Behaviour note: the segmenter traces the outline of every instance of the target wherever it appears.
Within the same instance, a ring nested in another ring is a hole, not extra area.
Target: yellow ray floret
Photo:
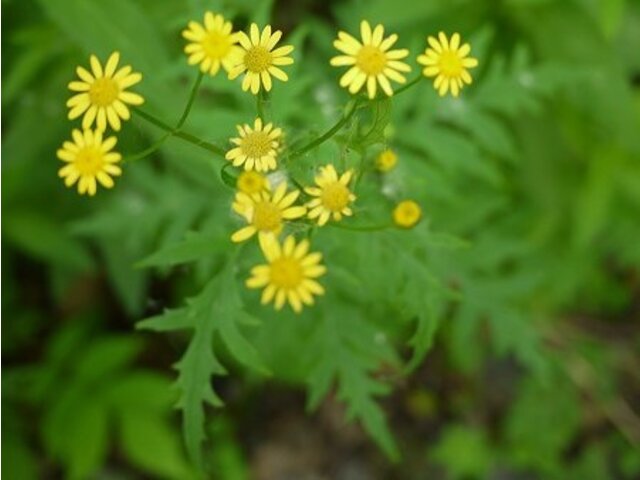
[[[274,127],[272,123],[264,125],[260,118],[256,118],[253,128],[248,124],[236,126],[240,136],[231,139],[231,142],[236,146],[226,153],[225,158],[232,163],[234,167],[244,166],[244,170],[255,170],[259,172],[266,172],[277,168],[277,157],[279,146],[279,139],[282,134],[282,130]]]
[[[190,42],[185,46],[184,50],[188,57],[188,63],[192,65],[199,64],[201,71],[213,75],[217,74],[221,66],[229,72],[238,59],[242,51],[237,45],[238,39],[238,34],[232,32],[232,23],[225,20],[223,16],[209,11],[205,13],[203,24],[193,21],[189,22],[188,27],[182,32],[182,36]]]
[[[395,33],[385,38],[383,25],[377,25],[373,30],[367,21],[362,21],[360,30],[362,42],[345,32],[339,32],[338,37],[334,42],[334,47],[344,54],[332,58],[330,62],[332,66],[348,66],[352,67],[340,78],[340,85],[349,89],[350,94],[356,94],[366,85],[367,94],[369,98],[375,98],[378,84],[387,96],[394,95],[389,79],[399,83],[405,83],[407,78],[400,72],[407,72],[411,70],[410,66],[400,60],[407,57],[410,52],[406,49],[400,49],[390,50],[399,37]]]
[[[352,169],[339,176],[334,166],[330,165],[320,168],[320,173],[315,178],[315,184],[318,186],[305,188],[305,192],[311,196],[316,197],[307,204],[309,210],[308,217],[311,219],[317,219],[318,225],[322,226],[326,224],[331,217],[336,221],[340,221],[343,216],[351,216],[353,212],[349,205],[357,198],[348,187],[353,175]]]
[[[98,129],[105,130],[108,122],[111,127],[117,131],[121,129],[121,120],[127,120],[131,117],[128,105],[141,105],[144,101],[143,97],[135,93],[126,90],[141,81],[142,77],[141,73],[133,73],[131,66],[118,67],[120,56],[119,52],[113,52],[103,67],[95,54],[90,57],[91,72],[80,66],[77,67],[76,72],[80,80],[70,82],[68,88],[74,92],[78,92],[68,100],[67,105],[70,109],[68,117],[71,121],[84,114],[82,125],[83,129],[88,129],[96,122]]]
[[[460,45],[461,39],[459,33],[454,33],[449,41],[444,33],[440,32],[437,39],[430,35],[427,40],[429,45],[422,55],[418,56],[417,61],[424,66],[423,73],[426,77],[435,77],[434,86],[440,96],[445,96],[449,90],[455,98],[465,84],[472,84],[472,77],[467,69],[477,67],[478,59],[468,56],[472,47],[467,43]]]
[[[316,279],[326,273],[326,267],[321,265],[322,253],[309,253],[310,244],[306,239],[297,244],[292,236],[288,236],[281,246],[275,236],[270,236],[260,240],[261,249],[268,263],[254,267],[251,271],[251,277],[245,282],[248,288],[264,288],[261,299],[262,305],[273,301],[277,310],[280,310],[287,301],[294,311],[298,313],[302,311],[303,305],[313,305],[315,296],[324,294],[324,289]]]
[[[393,211],[393,221],[398,227],[405,228],[411,228],[417,224],[421,218],[422,214],[421,208],[415,201],[409,200],[404,200],[397,204]]]
[[[75,128],[72,132],[72,141],[65,141],[61,149],[57,151],[58,158],[66,163],[59,171],[59,176],[64,179],[65,186],[72,187],[77,181],[79,194],[95,195],[98,183],[107,188],[113,188],[114,182],[111,177],[121,175],[122,171],[118,164],[121,160],[121,154],[112,151],[118,140],[113,136],[103,140],[103,131],[87,129],[83,132]]]
[[[385,149],[377,156],[376,160],[375,165],[378,170],[382,172],[386,172],[390,171],[395,168],[398,160],[397,154],[393,150],[389,149]]]
[[[250,36],[243,32],[239,32],[238,37],[242,51],[236,64],[229,72],[229,78],[234,79],[244,73],[242,88],[245,92],[250,89],[253,94],[258,94],[261,87],[268,91],[272,88],[272,76],[284,82],[288,81],[288,75],[279,67],[293,64],[293,59],[289,55],[295,47],[289,45],[275,48],[282,36],[282,32],[278,30],[272,33],[272,27],[268,25],[260,32],[256,23],[250,25]]]
[[[264,190],[258,193],[248,194],[241,192],[237,193],[232,207],[235,212],[244,217],[248,225],[235,232],[231,238],[233,242],[243,242],[257,233],[260,238],[266,236],[279,234],[282,230],[284,221],[299,218],[306,214],[306,208],[302,206],[294,206],[295,202],[301,193],[297,190],[287,193],[287,186],[283,181],[275,190],[273,194],[269,190]]]

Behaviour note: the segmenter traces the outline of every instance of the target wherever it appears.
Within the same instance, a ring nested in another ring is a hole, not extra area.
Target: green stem
[[[289,161],[303,155],[310,150],[320,145],[335,135],[352,117],[356,110],[357,100],[353,99],[348,103],[343,115],[337,123],[322,135],[289,155]]]
[[[125,162],[129,162],[144,158],[159,149],[164,143],[172,134],[169,132],[163,135],[159,140],[150,146],[143,150],[135,154],[124,157],[123,160]]]
[[[181,128],[188,116],[192,107],[204,75],[203,71],[199,71],[195,82],[192,88],[188,102],[175,128],[176,130]]]
[[[266,121],[265,109],[265,105],[267,98],[266,99],[267,93],[261,88],[256,97],[256,104],[257,114],[260,119],[264,122]]]
[[[400,94],[409,89],[420,82],[424,78],[425,78],[421,73],[420,75],[403,86],[394,92],[394,96],[396,96]]]
[[[134,112],[153,125],[170,133],[170,135],[180,138],[201,148],[220,156],[224,157],[225,153],[225,150],[212,143],[205,141],[196,136],[180,130],[175,129],[153,115],[140,109],[136,109]]]

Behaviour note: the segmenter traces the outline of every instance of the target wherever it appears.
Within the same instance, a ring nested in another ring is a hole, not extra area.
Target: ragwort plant
[[[159,331],[194,330],[189,346],[177,366],[187,448],[195,463],[202,464],[201,446],[204,439],[204,403],[220,406],[222,401],[212,388],[211,376],[227,373],[217,357],[214,338],[220,338],[234,358],[267,374],[268,370],[240,326],[255,323],[255,318],[244,310],[245,294],[238,291],[235,280],[246,258],[254,259],[253,250],[260,252],[262,260],[255,261],[243,283],[249,290],[260,290],[260,304],[272,304],[278,312],[288,305],[297,315],[313,307],[326,293],[325,277],[334,269],[340,281],[354,284],[346,266],[337,266],[323,248],[326,237],[319,232],[327,227],[351,231],[365,237],[392,230],[412,230],[422,224],[421,238],[428,232],[421,205],[397,192],[388,192],[382,179],[401,162],[386,137],[392,98],[431,79],[439,96],[459,96],[464,86],[473,83],[470,70],[479,65],[458,33],[428,36],[424,52],[414,56],[421,69],[409,82],[411,51],[398,47],[398,34],[386,34],[383,25],[372,26],[364,19],[360,24],[359,38],[340,30],[333,44],[338,53],[328,62],[342,72],[338,83],[351,95],[336,123],[319,136],[302,135],[303,141],[291,141],[287,130],[272,117],[270,92],[288,81],[287,68],[294,63],[294,47],[283,42],[281,31],[251,23],[248,32],[237,31],[222,15],[206,11],[203,22],[191,21],[183,32],[187,62],[199,70],[180,120],[173,126],[142,108],[145,100],[137,91],[143,77],[130,66],[120,66],[120,52],[113,52],[104,63],[91,54],[89,68],[77,66],[77,78],[67,85],[74,95],[67,102],[69,120],[82,121],[56,153],[64,165],[58,172],[67,187],[77,187],[78,194],[95,196],[99,187],[111,189],[129,162],[152,155],[171,136],[197,146],[221,161],[220,178],[223,186],[229,188],[228,207],[237,218],[237,230],[227,232],[228,261],[208,281],[203,291],[184,307],[141,322],[140,327]],[[391,458],[399,454],[374,397],[386,392],[387,386],[363,374],[372,370],[378,360],[345,356],[330,338],[344,334],[347,342],[356,344],[374,335],[379,343],[385,339],[345,309],[322,327],[320,352],[310,371],[310,405],[315,407],[328,390],[334,378],[339,381],[339,396],[348,403],[349,415],[357,417]],[[236,137],[211,142],[183,130],[205,76],[225,75],[255,99],[255,112],[238,126]],[[144,151],[123,157],[116,149],[116,134],[134,115],[165,131],[165,135]],[[411,363],[414,367],[426,350],[434,325],[422,321],[412,342],[416,352]],[[363,213],[378,207],[370,204],[372,190],[390,200],[382,221],[375,223],[359,220]],[[340,156],[308,161],[309,154],[331,139],[342,145]],[[302,161],[313,174],[312,182],[299,177],[295,166]],[[404,252],[396,262],[401,267],[412,259]],[[419,300],[416,310],[425,309]],[[358,191],[368,192],[361,199]],[[370,261],[382,261],[374,255]]]

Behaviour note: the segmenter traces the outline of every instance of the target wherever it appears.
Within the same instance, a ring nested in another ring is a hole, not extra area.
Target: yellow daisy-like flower
[[[288,81],[288,75],[278,67],[294,64],[293,59],[289,55],[295,47],[288,45],[274,49],[282,36],[282,32],[278,30],[273,33],[269,24],[260,32],[257,25],[253,23],[250,27],[250,36],[243,32],[239,32],[238,37],[242,50],[237,63],[229,72],[229,78],[233,80],[243,73],[245,73],[241,88],[245,91],[250,89],[253,94],[258,94],[261,86],[268,92],[272,87],[272,76],[284,82]]]
[[[398,158],[396,154],[393,150],[389,149],[385,149],[380,153],[376,159],[376,167],[379,171],[383,172],[387,172],[392,170],[396,166]]]
[[[398,203],[393,211],[393,221],[398,227],[405,228],[411,228],[417,224],[421,218],[422,214],[421,207],[414,201],[410,200],[406,200]]]
[[[144,103],[143,97],[135,93],[127,91],[128,88],[140,82],[143,74],[132,72],[132,66],[118,67],[120,56],[119,52],[113,52],[103,68],[95,54],[90,56],[91,73],[81,66],[77,67],[76,72],[81,81],[73,81],[68,84],[68,88],[74,92],[79,92],[68,100],[67,105],[70,109],[68,117],[71,121],[83,115],[82,129],[90,129],[95,120],[98,129],[105,130],[108,122],[111,127],[117,131],[121,129],[121,120],[127,120],[131,117],[128,105],[140,105]]]
[[[273,193],[266,190],[259,193],[249,194],[242,192],[237,193],[232,207],[235,212],[244,217],[248,225],[235,232],[230,239],[234,242],[241,242],[246,240],[257,233],[260,238],[280,233],[283,227],[283,221],[299,218],[306,214],[306,207],[293,205],[300,193],[297,189],[287,193],[287,187],[286,183],[281,183]]]
[[[351,216],[353,212],[349,205],[357,198],[348,188],[354,172],[350,170],[344,173],[339,177],[334,165],[330,165],[320,168],[320,174],[315,177],[315,182],[318,187],[309,187],[305,188],[306,193],[312,196],[316,197],[307,204],[309,210],[308,217],[311,219],[317,219],[318,225],[322,226],[326,224],[331,217],[336,221],[340,221],[343,216]]]
[[[277,169],[277,163],[276,159],[279,146],[279,139],[282,134],[282,130],[274,127],[271,122],[264,126],[261,118],[256,118],[253,129],[247,124],[237,126],[240,137],[231,138],[231,142],[237,146],[226,152],[225,158],[232,162],[233,166],[238,167],[243,165],[245,170],[255,170],[259,172],[273,170]]]
[[[478,59],[468,56],[471,49],[470,45],[466,43],[460,46],[461,39],[459,33],[454,33],[449,41],[444,33],[440,32],[437,39],[430,35],[427,40],[430,46],[425,51],[423,55],[418,56],[417,61],[424,66],[423,73],[426,77],[435,77],[434,88],[438,90],[439,96],[444,96],[450,90],[453,96],[457,97],[464,84],[472,84],[472,78],[467,69],[477,67]]]
[[[340,78],[340,87],[348,88],[351,95],[359,92],[365,84],[369,98],[375,98],[378,84],[387,96],[394,95],[389,79],[402,84],[406,82],[406,77],[399,72],[408,72],[412,69],[408,64],[399,61],[409,55],[409,51],[405,49],[389,50],[399,38],[395,33],[384,39],[384,29],[383,25],[378,25],[372,30],[370,24],[366,21],[362,21],[360,26],[362,42],[360,42],[346,32],[341,31],[334,43],[335,48],[344,53],[331,59],[330,63],[334,66],[348,66],[352,67]]]
[[[237,45],[238,39],[238,34],[232,32],[232,23],[225,20],[223,16],[209,11],[204,14],[204,25],[194,21],[189,22],[188,27],[182,32],[182,36],[191,42],[183,49],[188,56],[188,63],[192,65],[199,64],[202,72],[214,75],[218,72],[221,65],[228,73],[234,65],[242,51]]]
[[[106,188],[113,188],[114,182],[111,176],[120,176],[123,170],[116,164],[121,161],[121,154],[111,151],[118,141],[114,135],[104,140],[102,131],[88,129],[83,132],[75,128],[72,132],[73,142],[65,141],[62,148],[57,151],[58,158],[67,163],[59,171],[59,176],[63,178],[66,186],[71,188],[77,181],[79,194],[87,193],[91,196],[95,195],[97,186],[96,181]]]
[[[254,171],[243,171],[239,176],[236,183],[237,190],[249,195],[258,193],[270,189],[268,180],[265,176]]]
[[[315,280],[326,273],[326,267],[320,264],[323,255],[317,252],[309,253],[310,242],[305,239],[297,244],[292,236],[288,236],[281,246],[275,237],[271,236],[260,241],[261,248],[268,263],[254,267],[251,271],[251,277],[245,282],[248,288],[264,288],[261,299],[262,305],[274,301],[276,310],[280,310],[287,301],[294,311],[298,313],[302,311],[303,304],[311,306],[314,302],[314,295],[324,295],[324,288]]]

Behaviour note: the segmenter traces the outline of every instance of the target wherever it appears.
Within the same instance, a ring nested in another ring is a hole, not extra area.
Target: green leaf
[[[119,430],[121,442],[124,453],[131,462],[155,478],[164,479],[178,479],[195,478],[194,474],[190,472],[189,468],[184,459],[179,442],[165,419],[158,415],[152,414],[143,410],[133,409],[120,412],[120,426]]]
[[[199,234],[191,232],[186,235],[184,240],[180,242],[166,246],[157,251],[136,264],[139,267],[154,267],[169,266],[196,261],[204,257],[223,252],[230,244],[229,236],[220,234],[214,235]]]
[[[151,371],[140,370],[126,373],[126,376],[116,378],[110,382],[105,391],[105,400],[116,409],[127,410],[135,408],[142,410],[159,413],[170,411],[176,399],[176,394],[171,388],[171,381],[164,376]]]
[[[184,433],[189,455],[198,466],[203,466],[201,446],[205,438],[204,424],[205,420],[204,406],[208,404],[219,408],[223,403],[211,386],[211,377],[215,375],[226,375],[226,370],[219,360],[214,350],[214,339],[217,335],[226,346],[230,354],[242,363],[264,373],[268,372],[253,346],[242,336],[238,323],[255,323],[251,320],[247,322],[248,315],[244,312],[235,281],[233,262],[229,262],[222,271],[209,282],[198,296],[188,301],[188,306],[178,310],[169,311],[163,315],[140,322],[137,327],[160,331],[179,330],[187,328],[194,331],[186,352],[176,366],[179,373],[177,384],[180,395],[178,406],[182,409]]]
[[[86,271],[92,267],[93,262],[84,245],[69,235],[63,225],[54,221],[51,216],[31,211],[13,211],[11,215],[6,216],[3,220],[3,234],[7,240],[28,254],[41,260],[57,265],[79,271]]]
[[[74,386],[70,386],[62,392],[59,398],[55,398],[46,414],[43,432],[48,451],[52,452],[54,456],[60,460],[67,470],[68,478],[73,479],[84,479],[93,475],[103,463],[107,454],[108,440],[108,425],[107,410],[105,404],[95,397],[88,401],[87,396],[88,392]]]
[[[113,336],[105,338],[98,339],[79,355],[75,368],[78,381],[91,381],[114,373],[130,364],[138,354],[142,348],[143,344],[140,338],[128,336]]]
[[[313,334],[308,353],[313,360],[313,365],[308,378],[309,390],[308,409],[315,409],[336,380],[338,384],[338,398],[347,404],[347,418],[356,418],[361,421],[363,426],[391,460],[399,460],[399,451],[391,433],[388,428],[383,411],[374,398],[387,393],[389,387],[372,376],[371,372],[379,368],[382,363],[397,363],[394,357],[383,341],[376,344],[377,339],[382,339],[376,329],[358,317],[353,310],[335,308],[334,312],[326,312]],[[338,320],[348,318],[348,322]]]

